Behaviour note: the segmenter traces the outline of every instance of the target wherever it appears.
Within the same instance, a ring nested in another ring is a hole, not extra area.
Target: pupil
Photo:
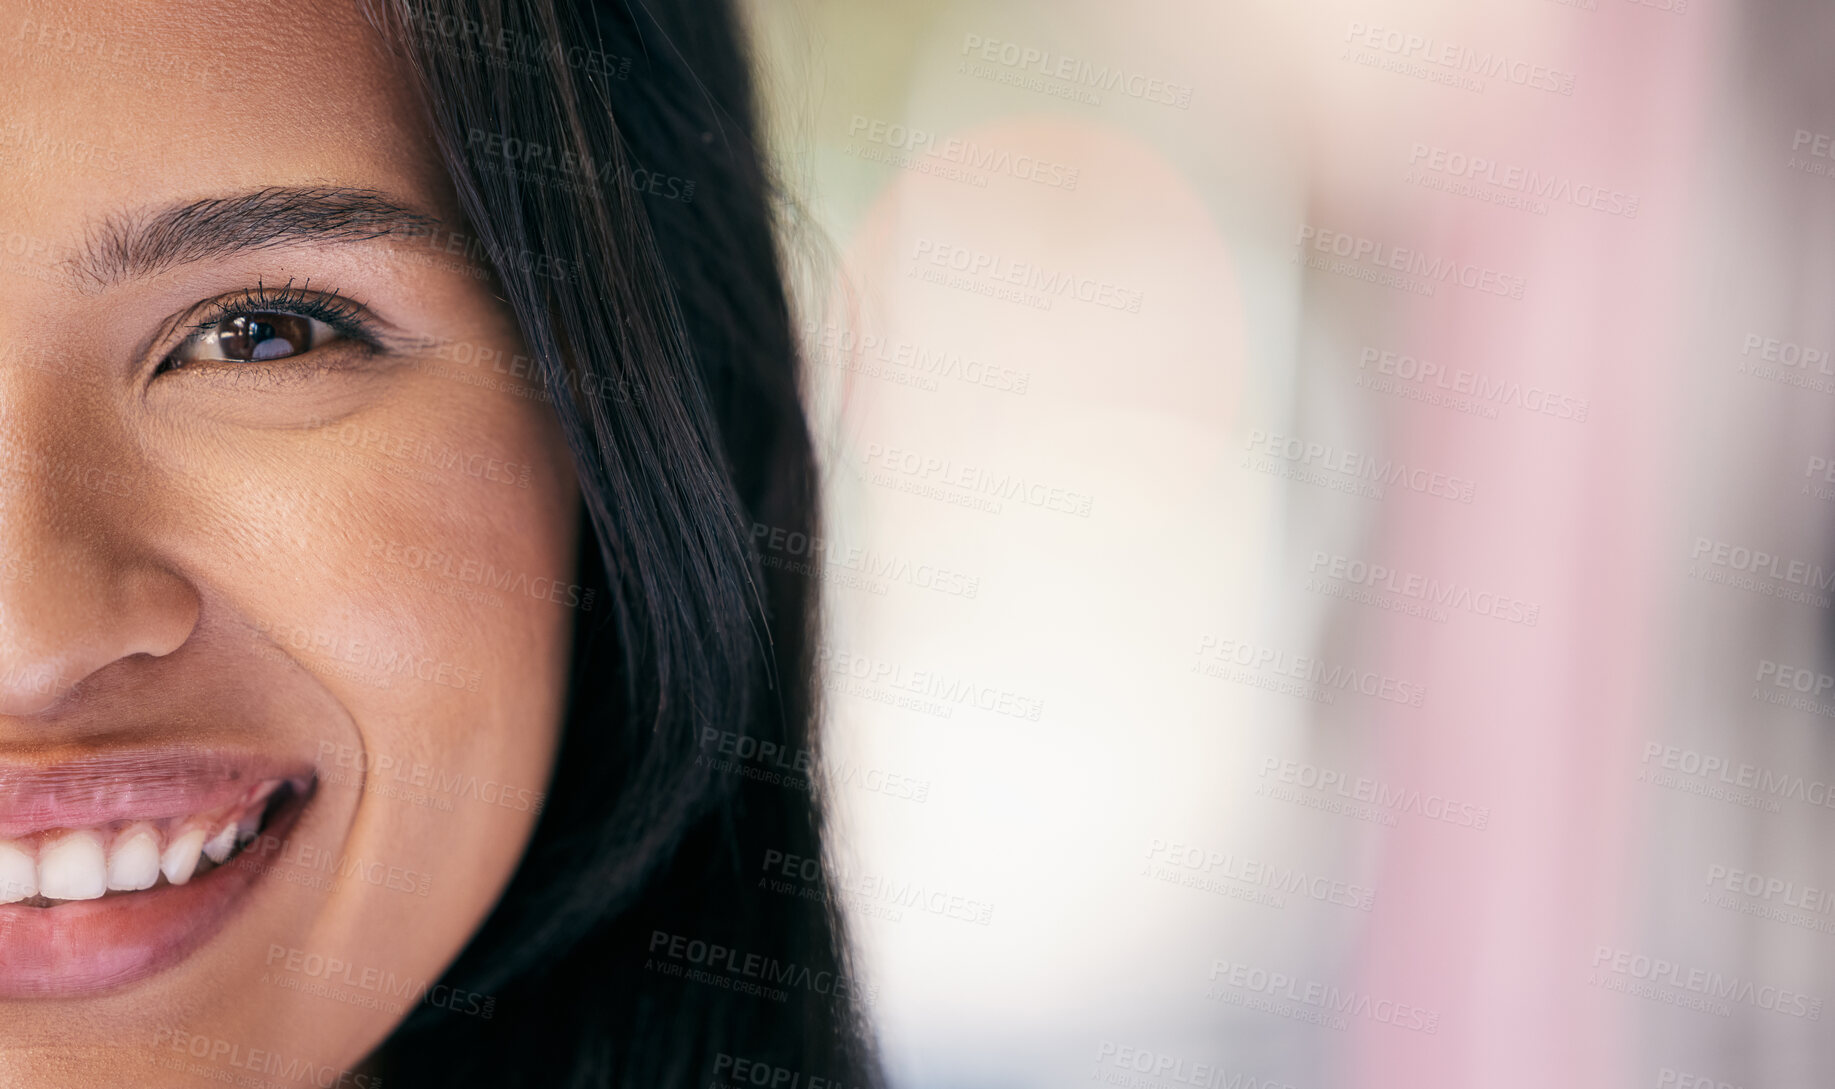
[[[261,361],[275,359],[298,353],[309,347],[310,323],[308,319],[295,315],[278,313],[238,314],[222,321],[217,336],[218,345],[226,358],[239,361]]]

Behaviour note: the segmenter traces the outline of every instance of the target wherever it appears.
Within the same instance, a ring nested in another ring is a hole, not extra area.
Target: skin
[[[549,408],[495,368],[410,342],[459,342],[508,359],[525,350],[490,281],[423,239],[295,243],[183,264],[105,286],[70,275],[71,261],[110,217],[276,186],[341,186],[382,192],[463,232],[447,182],[399,68],[350,5],[155,2],[33,5],[0,5],[0,758],[58,758],[167,742],[244,746],[313,758],[323,778],[292,845],[397,868],[402,880],[330,879],[283,860],[224,928],[186,961],[118,991],[78,1000],[0,1002],[0,1084],[194,1086],[208,1075],[247,1075],[256,1050],[340,1071],[357,1069],[412,1005],[348,981],[385,973],[423,984],[438,979],[500,896],[533,831],[534,809],[413,784],[414,768],[507,785],[523,803],[545,787],[556,750],[572,609],[536,591],[503,591],[421,569],[418,548],[565,585],[572,580],[578,485]],[[313,349],[330,367],[262,361],[152,373],[176,337],[158,335],[201,301],[290,280],[358,300],[391,332],[388,346],[367,354],[340,343]],[[432,681],[339,658],[356,642],[449,665]],[[416,460],[416,448],[484,456],[512,469],[478,474]],[[312,953],[352,966],[333,980],[304,967]],[[185,1033],[210,1039],[214,1054],[200,1059]]]

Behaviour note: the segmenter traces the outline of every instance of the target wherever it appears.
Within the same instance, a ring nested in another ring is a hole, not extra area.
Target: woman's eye
[[[281,312],[239,312],[221,318],[196,332],[171,354],[169,362],[174,365],[193,362],[266,362],[297,356],[338,339],[339,333],[326,323],[303,315]]]

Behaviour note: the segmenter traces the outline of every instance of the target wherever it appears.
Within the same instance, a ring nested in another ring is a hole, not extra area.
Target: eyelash
[[[249,313],[276,312],[315,319],[334,329],[339,335],[373,350],[381,348],[378,337],[362,316],[363,305],[334,291],[311,291],[309,281],[298,287],[290,280],[280,288],[271,288],[258,282],[255,287],[207,301],[181,319],[181,327],[189,331],[165,354],[157,368],[156,375],[179,369],[174,357],[180,346],[205,333],[227,318]],[[276,361],[280,364],[295,363],[296,358]],[[201,312],[204,320],[194,320]]]

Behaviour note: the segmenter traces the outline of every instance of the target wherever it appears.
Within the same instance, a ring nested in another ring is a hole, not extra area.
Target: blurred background
[[[1362,1087],[1786,1087],[1829,1085],[1835,928],[1835,670],[1827,640],[1835,588],[1834,88],[1823,73],[1835,15],[1818,5],[1714,0],[1246,0],[1152,3],[774,0],[752,4],[826,470],[827,525],[819,540],[766,539],[767,562],[800,565],[826,587],[826,754],[838,814],[841,878],[888,1068],[896,1086]]]

